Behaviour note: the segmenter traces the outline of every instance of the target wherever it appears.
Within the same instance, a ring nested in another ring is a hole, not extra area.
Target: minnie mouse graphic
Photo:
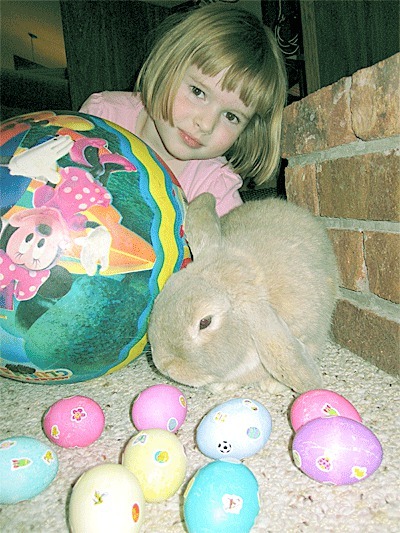
[[[111,238],[108,229],[98,224],[89,222],[83,212],[93,206],[110,206],[111,196],[105,187],[86,170],[78,167],[71,166],[63,168],[58,167],[57,160],[69,153],[72,159],[80,164],[89,164],[84,155],[85,149],[89,146],[97,148],[106,146],[103,139],[81,139],[75,142],[67,135],[60,135],[44,142],[13,157],[8,165],[10,175],[28,177],[45,183],[34,191],[32,208],[15,212],[7,220],[3,219],[0,243],[0,289],[2,293],[1,307],[12,310],[12,297],[19,301],[29,300],[35,296],[40,288],[48,279],[52,268],[71,243],[70,231],[77,231],[89,228],[87,235],[73,241],[81,247],[81,264],[89,276],[94,276],[100,263],[100,271],[107,270]],[[120,156],[108,153],[104,155],[106,161],[100,161],[100,165],[109,162],[117,163],[131,170],[136,168]]]
[[[18,212],[11,216],[3,235],[6,242],[5,250],[0,249],[0,289],[4,290],[13,284],[13,294],[17,300],[21,301],[30,299],[35,296],[39,288],[50,277],[50,270],[56,263],[59,256],[69,243],[69,231],[65,221],[57,209],[46,207],[35,209],[29,209]]]

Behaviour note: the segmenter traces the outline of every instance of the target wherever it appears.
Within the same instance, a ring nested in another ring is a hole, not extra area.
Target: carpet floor
[[[384,455],[381,467],[370,477],[353,485],[341,486],[323,485],[305,476],[293,463],[290,452],[290,445],[293,434],[288,417],[290,407],[296,395],[288,390],[274,397],[253,387],[244,387],[233,393],[227,393],[216,396],[205,390],[180,386],[188,401],[187,419],[177,435],[184,446],[188,459],[188,467],[185,482],[176,494],[167,501],[145,505],[146,516],[142,531],[146,533],[181,533],[186,531],[182,514],[183,493],[187,482],[199,468],[211,461],[200,453],[195,444],[195,428],[205,414],[216,405],[234,397],[247,397],[261,402],[270,412],[273,424],[270,439],[260,452],[244,461],[258,480],[261,509],[251,533],[298,533],[307,532],[358,533],[396,533],[400,531],[400,451],[400,384],[398,379],[385,373],[347,350],[329,342],[321,359],[326,388],[343,395],[356,407],[365,425],[371,429],[382,443]],[[119,463],[124,445],[136,431],[129,417],[133,398],[144,388],[157,383],[169,383],[153,367],[148,355],[143,354],[130,365],[115,373],[84,383],[51,386],[27,384],[0,378],[0,438],[24,435],[47,441],[41,427],[41,420],[46,409],[58,399],[78,394],[88,396],[98,402],[105,412],[106,425],[102,436],[88,448],[66,449],[54,446],[59,460],[59,472],[50,487],[32,500],[0,506],[0,532],[5,533],[68,533],[68,501],[72,486],[79,476],[90,467],[107,462]]]

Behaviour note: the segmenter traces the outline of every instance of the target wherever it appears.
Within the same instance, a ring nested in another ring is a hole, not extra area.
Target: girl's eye
[[[225,116],[229,122],[236,124],[238,124],[240,122],[238,117],[234,114],[230,112],[226,112],[225,115]]]
[[[202,90],[195,86],[191,86],[190,88],[192,93],[197,97],[202,98],[204,98],[204,92]]]

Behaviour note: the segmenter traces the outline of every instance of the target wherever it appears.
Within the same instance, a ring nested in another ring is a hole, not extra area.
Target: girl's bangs
[[[239,92],[240,98],[246,106],[252,105],[258,114],[264,116],[270,109],[273,104],[273,87],[271,87],[270,76],[266,75],[263,71],[250,67],[242,69],[234,64],[227,70],[223,82],[223,86],[229,91],[239,87]]]
[[[222,80],[222,89],[231,92],[238,90],[240,98],[246,106],[254,106],[257,113],[263,115],[268,112],[273,103],[272,95],[273,89],[268,82],[270,77],[259,68],[259,65],[251,64],[252,62],[238,56],[238,54],[228,53],[216,55],[215,48],[212,52],[205,49],[201,49],[194,53],[192,57],[192,63],[198,68],[207,76],[213,77],[226,70]]]

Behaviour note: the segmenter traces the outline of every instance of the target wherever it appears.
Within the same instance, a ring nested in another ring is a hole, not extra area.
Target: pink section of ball
[[[381,444],[372,431],[359,422],[348,418],[338,416],[333,418],[321,418],[312,420],[301,427],[295,436],[292,445],[293,459],[297,467],[314,480],[323,483],[339,485],[353,484],[368,477],[377,470],[381,463],[383,454]]]
[[[292,406],[290,416],[292,426],[295,431],[308,422],[317,418],[328,418],[338,416],[343,416],[362,423],[362,420],[358,412],[348,400],[339,394],[333,391],[322,389],[315,389],[302,394],[296,399]]]
[[[149,387],[141,392],[135,400],[132,407],[132,420],[135,426],[138,430],[153,429],[163,429],[175,433],[182,425],[185,419],[187,411],[187,404],[186,399],[182,392],[175,386],[164,384],[159,384]]]
[[[43,429],[49,440],[58,445],[67,448],[88,446],[100,437],[105,425],[105,418],[102,410],[98,403],[88,397],[82,396],[75,396],[62,399],[53,404],[46,413],[43,420]]]

